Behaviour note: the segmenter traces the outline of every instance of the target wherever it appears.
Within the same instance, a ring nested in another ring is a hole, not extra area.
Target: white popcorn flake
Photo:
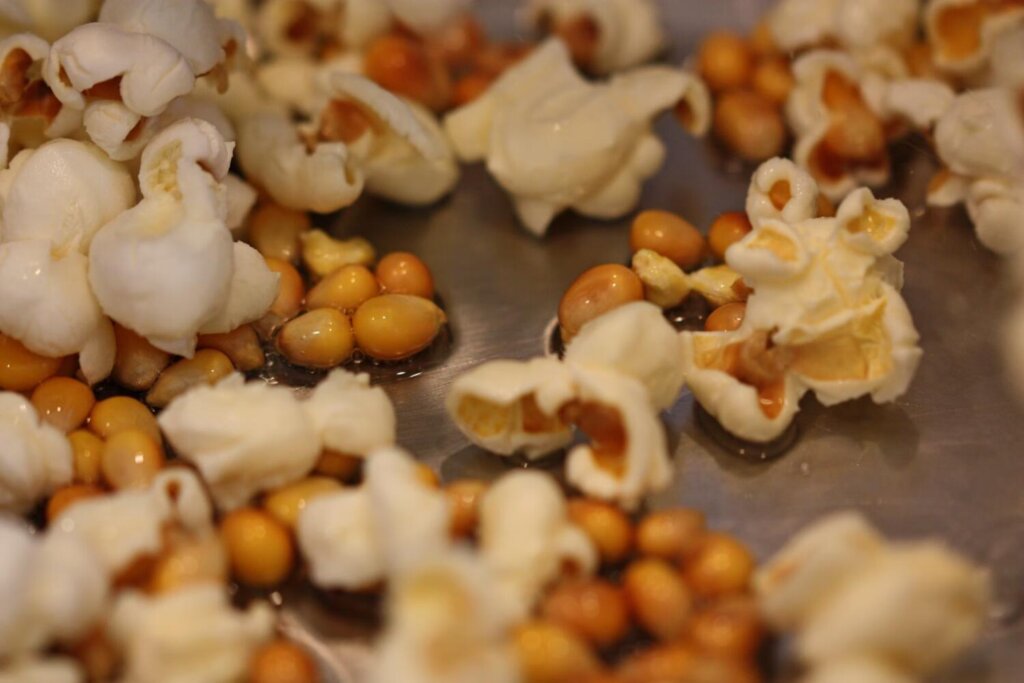
[[[948,176],[931,191],[928,198],[929,204],[943,206],[964,202],[981,242],[990,249],[1005,255],[1015,254],[1024,247],[1024,234],[1019,217],[1024,209],[1024,117],[1017,92],[1004,88],[991,88],[966,92],[958,96],[936,125],[935,140],[938,155],[948,169]]]
[[[485,160],[492,175],[511,194],[520,219],[531,232],[542,235],[556,215],[570,207],[591,218],[621,217],[636,205],[643,182],[657,171],[664,159],[665,149],[651,129],[651,121],[657,114],[676,105],[693,88],[694,78],[679,70],[654,66],[622,74],[603,86],[591,84],[582,79],[571,64],[565,44],[551,39],[506,73],[480,98],[448,115],[444,125],[459,157],[466,162]]]
[[[375,663],[370,680],[376,683],[479,683],[517,683],[520,679],[509,636],[513,622],[493,598],[498,586],[477,557],[465,551],[455,550],[438,557],[430,559],[395,582],[390,588],[387,611],[388,625],[375,650]]]
[[[836,218],[804,218],[792,223],[776,218],[756,218],[753,231],[727,251],[727,261],[752,290],[741,329],[731,332],[682,333],[687,382],[699,402],[733,434],[752,441],[768,441],[782,434],[799,408],[799,399],[810,390],[827,406],[868,394],[877,402],[888,402],[905,393],[922,355],[911,317],[898,290],[902,280],[902,266],[890,255],[906,241],[910,223],[908,210],[897,200],[876,200],[867,188],[854,193],[840,206]],[[758,194],[764,193],[755,178],[751,191],[754,206],[759,206]],[[784,217],[787,207],[777,207]]]
[[[446,401],[447,411],[464,435],[477,445],[501,455],[521,453],[531,459],[540,458],[567,445],[572,439],[571,426],[559,416],[559,411],[574,398],[575,390],[570,373],[555,359],[536,359],[528,362],[496,361],[486,363],[460,376],[449,391]]]
[[[334,371],[314,389],[304,402],[303,406],[321,437],[324,447],[338,453],[365,458],[374,450],[394,445],[396,440],[396,419],[394,409],[386,393],[379,387],[370,387],[368,375],[351,373],[341,369]]]
[[[529,12],[534,23],[552,22],[556,26],[582,20],[592,22],[597,34],[592,63],[586,65],[598,73],[605,74],[636,66],[652,59],[665,47],[667,41],[663,28],[663,21],[656,3],[651,0],[532,0],[529,6]]]
[[[244,677],[254,651],[273,636],[274,616],[269,606],[259,603],[244,611],[232,609],[225,587],[211,585],[195,585],[155,598],[132,592],[122,594],[115,605],[109,628],[113,640],[124,650],[126,661],[124,683],[232,683]]]
[[[401,99],[359,75],[331,72],[324,76],[325,83],[320,87],[331,101],[321,115],[321,131],[324,119],[338,103],[356,106],[370,124],[367,133],[351,144],[351,150],[364,172],[367,192],[401,203],[416,206],[433,203],[449,193],[458,181],[459,171],[452,148],[433,114],[417,103]]]
[[[822,46],[833,41],[844,49],[856,52],[883,46],[899,48],[909,43],[916,34],[920,9],[919,0],[784,0],[775,5],[769,16],[769,26],[776,43],[783,51],[793,51]]]
[[[56,643],[70,644],[83,637],[102,619],[107,603],[109,588],[108,576],[100,561],[80,539],[57,533],[49,533],[32,536],[22,522],[0,516],[0,535],[5,553],[4,565],[0,567],[0,593],[4,598],[5,616],[0,622],[0,656],[17,658],[43,650]]]
[[[61,486],[71,482],[73,471],[71,446],[62,432],[40,419],[32,404],[18,393],[0,392],[0,510],[22,513],[28,513],[34,505]]]
[[[310,502],[300,515],[297,530],[299,546],[309,566],[313,582],[322,588],[363,589],[411,572],[418,566],[447,551],[450,542],[448,532],[450,513],[444,494],[422,482],[412,457],[397,448],[386,448],[371,453],[367,459],[364,485],[360,488],[321,496]]]
[[[240,163],[248,178],[260,184],[278,204],[297,210],[329,213],[351,205],[361,195],[365,182],[364,176],[353,154],[345,144],[316,142],[308,146],[301,131],[284,115],[264,113],[246,117],[239,125],[238,153]]]
[[[499,607],[520,619],[526,618],[546,587],[558,578],[566,564],[571,564],[577,572],[588,575],[597,567],[597,553],[588,537],[569,521],[566,502],[557,485],[548,475],[530,471],[519,471],[503,476],[486,493],[480,503],[478,533],[481,557],[500,589],[496,597]]]
[[[138,559],[159,553],[164,543],[163,533],[168,523],[174,523],[193,533],[203,534],[212,532],[212,510],[204,489],[197,477],[191,470],[173,469],[160,473],[148,489],[125,491],[81,501],[63,511],[54,521],[52,533],[61,533],[82,540],[100,560],[108,573],[113,576]]]
[[[754,587],[766,618],[774,627],[794,631],[797,653],[811,670],[804,680],[813,683],[846,683],[860,680],[899,683],[930,674],[965,650],[977,637],[985,621],[992,594],[988,574],[938,542],[888,543],[859,514],[847,512],[825,517],[798,534],[755,575]]]
[[[607,367],[639,380],[647,389],[652,404],[657,411],[667,408],[676,402],[684,382],[678,335],[657,306],[644,302],[634,302],[617,308],[587,323],[573,339],[565,353],[565,361],[569,366]]]
[[[1020,54],[1011,44],[1014,39],[1019,39],[1024,26],[1024,8],[1011,4],[990,3],[982,0],[930,0],[925,10],[924,23],[935,64],[946,73],[976,81],[981,84],[1000,84],[999,79],[1006,76],[1011,67],[1004,60],[1010,55]]]
[[[313,425],[290,390],[283,387],[272,387],[256,382],[246,384],[240,375],[234,375],[213,386],[198,387],[175,399],[158,418],[161,427],[176,451],[185,459],[195,464],[209,487],[219,509],[228,511],[243,505],[259,492],[274,489],[300,479],[312,470],[320,454],[320,442]]]

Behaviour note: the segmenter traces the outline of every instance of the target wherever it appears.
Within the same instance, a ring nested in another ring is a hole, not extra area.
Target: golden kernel
[[[250,586],[265,588],[277,585],[286,579],[291,572],[294,560],[294,549],[291,537],[286,527],[266,512],[253,508],[241,508],[230,513],[221,520],[220,535],[228,556],[233,576],[241,582]]]
[[[0,334],[0,389],[4,390],[21,392],[30,390],[58,372],[62,362],[62,358],[49,358],[36,354],[29,350],[17,340],[4,334]]]
[[[32,393],[31,402],[42,419],[66,433],[76,429],[83,424],[95,404],[95,397],[90,387],[74,379],[63,377],[51,377],[38,385]]]
[[[148,390],[158,378],[160,374],[170,363],[170,354],[156,348],[148,341],[133,331],[115,324],[116,353],[113,378],[124,387],[138,391]]]
[[[630,237],[630,246],[633,253],[645,249],[649,249],[673,261],[684,270],[697,266],[704,257],[706,245],[703,235],[690,223],[677,215],[665,211],[649,210],[639,214],[633,222]]]
[[[331,368],[340,365],[350,358],[354,349],[354,341],[351,323],[345,314],[333,308],[319,308],[310,311],[290,321],[283,326],[277,336],[276,343],[278,348],[290,362],[304,367],[323,368]]]
[[[104,441],[91,432],[83,429],[74,431],[67,436],[72,447],[74,462],[74,479],[76,483],[85,484],[98,484],[101,480],[101,463]]]
[[[643,283],[631,269],[617,264],[607,264],[594,267],[581,274],[568,288],[560,301],[558,315],[563,341],[569,342],[586,323],[613,309],[628,303],[644,299]]]
[[[333,308],[347,312],[353,312],[364,302],[380,293],[380,286],[375,276],[367,267],[360,265],[349,265],[329,274],[311,289],[307,297],[307,305],[310,309],[321,308]]]
[[[412,356],[426,348],[434,341],[446,320],[444,312],[430,300],[415,296],[399,294],[385,294],[366,301],[357,311],[353,320],[353,324],[357,345],[368,355],[379,360],[400,360]]]
[[[104,446],[101,458],[101,469],[104,481],[113,488],[119,490],[132,488],[139,489],[149,487],[162,468],[165,460],[162,448],[152,437],[143,431],[128,429],[112,434]]]
[[[89,429],[105,440],[119,432],[127,430],[140,430],[146,433],[158,443],[162,442],[159,427],[155,417],[147,406],[133,398],[122,396],[117,396],[100,401],[94,406],[89,419]]]
[[[147,403],[158,408],[165,407],[176,397],[195,387],[203,385],[213,385],[234,372],[234,367],[227,355],[214,349],[201,349],[190,359],[182,359],[165,370],[147,394],[146,399]]]
[[[433,299],[434,294],[434,282],[431,272],[425,263],[415,255],[407,252],[392,252],[382,258],[376,268],[376,276],[384,293],[403,294]]]
[[[270,492],[264,499],[263,506],[273,517],[290,529],[294,529],[302,511],[310,502],[320,496],[341,490],[342,486],[336,479],[325,477],[309,477]]]

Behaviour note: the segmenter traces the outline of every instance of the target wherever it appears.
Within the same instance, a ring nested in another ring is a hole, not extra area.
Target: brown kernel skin
[[[753,69],[753,56],[750,48],[741,36],[728,31],[718,31],[708,35],[700,46],[697,59],[699,72],[711,90],[717,92],[745,86],[749,83]]]
[[[731,245],[743,239],[752,229],[752,225],[744,212],[728,212],[719,216],[711,226],[708,236],[709,246],[714,257],[720,261],[725,261],[725,253]]]
[[[430,299],[434,297],[434,282],[431,272],[425,263],[415,255],[408,252],[393,252],[384,256],[376,266],[376,276],[384,293],[405,294]]]
[[[243,325],[228,333],[200,335],[198,339],[198,348],[218,350],[228,356],[232,363],[239,371],[246,372],[260,368],[265,364],[265,358],[258,335],[252,325]]]
[[[696,594],[704,598],[717,598],[744,593],[748,589],[755,566],[755,560],[747,548],[734,538],[725,534],[710,531],[705,537],[700,547],[684,568],[687,582]]]
[[[522,625],[516,631],[514,644],[524,683],[567,683],[600,673],[601,667],[596,657],[584,641],[571,632],[559,626],[543,621],[533,621]]]
[[[368,355],[379,360],[401,360],[412,356],[430,346],[439,333],[446,319],[443,311],[432,302],[421,297],[399,294],[384,294],[367,301],[360,306],[353,319],[353,327],[357,345]]]
[[[364,54],[364,69],[367,77],[386,89],[414,100],[432,110],[439,111],[447,106],[451,97],[451,81],[440,59],[428,52],[420,42],[411,37],[395,33],[391,33],[380,37],[370,43]]]
[[[212,385],[234,372],[235,368],[231,361],[225,353],[211,348],[199,349],[191,359],[182,359],[167,368],[160,376],[146,395],[146,400],[149,405],[159,408],[165,407],[175,398],[189,389],[203,384]]]
[[[104,495],[104,490],[97,486],[84,484],[74,484],[57,489],[46,504],[46,515],[47,523],[51,524],[61,513],[76,502],[87,499]]]
[[[137,391],[148,390],[158,378],[161,371],[170,364],[170,354],[158,349],[136,333],[115,323],[114,327],[117,351],[112,376],[121,385]]]
[[[570,630],[597,647],[602,648],[612,647],[626,636],[630,625],[629,608],[622,589],[608,582],[598,579],[567,580],[554,587],[543,600],[540,607],[540,614],[547,620]]]
[[[694,510],[683,508],[677,508],[650,513],[637,526],[637,550],[641,555],[665,560],[671,562],[679,562],[692,554],[699,546],[706,528],[704,515]]]
[[[690,646],[678,643],[659,645],[634,653],[621,662],[616,672],[623,683],[644,683],[663,682],[682,683],[688,680],[698,658],[697,653]]]
[[[361,470],[363,459],[358,457],[325,449],[315,467],[315,472],[327,476],[343,481],[350,481]]]
[[[56,374],[60,368],[62,359],[58,358],[49,358],[33,353],[18,341],[6,335],[0,334],[0,389],[8,391],[16,391],[20,392],[29,391],[50,377]]]
[[[713,129],[716,136],[730,151],[746,161],[760,162],[782,154],[787,138],[787,130],[780,110],[774,103],[753,90],[733,90],[724,93],[719,99],[715,110]]]
[[[623,562],[632,550],[634,533],[631,523],[623,511],[615,506],[602,501],[580,498],[569,500],[568,511],[570,520],[586,534],[594,544],[603,564],[617,564]]]
[[[220,536],[227,552],[233,576],[246,585],[265,588],[277,585],[286,579],[291,572],[294,560],[294,545],[288,530],[279,522],[267,513],[254,508],[239,508],[225,516],[220,525]]]
[[[615,308],[634,301],[641,301],[644,297],[643,285],[638,276],[629,268],[616,264],[605,264],[591,268],[580,275],[567,289],[559,304],[558,315],[563,341],[569,342],[586,323]]]
[[[304,649],[293,643],[282,639],[277,639],[261,647],[255,652],[251,661],[247,683],[317,683],[321,680],[314,660]]]
[[[692,600],[691,593],[683,577],[673,565],[659,559],[639,559],[630,564],[623,578],[623,587],[636,621],[643,629],[659,640],[668,641],[675,639],[684,633],[692,611]]]
[[[643,249],[649,249],[673,261],[685,271],[698,265],[703,259],[706,247],[705,239],[695,227],[683,218],[666,211],[650,210],[639,214],[633,222],[630,237],[630,248],[634,253]]]
[[[726,304],[714,310],[708,317],[705,322],[705,330],[711,332],[718,332],[735,331],[742,325],[745,315],[746,303],[735,303]]]
[[[39,384],[32,392],[31,401],[41,419],[66,433],[73,431],[83,424],[95,404],[95,397],[91,389],[83,383],[67,377],[52,377]]]

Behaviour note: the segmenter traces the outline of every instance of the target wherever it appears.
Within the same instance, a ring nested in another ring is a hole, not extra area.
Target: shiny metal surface
[[[705,510],[712,526],[735,532],[765,557],[795,531],[827,511],[858,507],[891,536],[939,535],[993,569],[999,590],[999,608],[981,645],[945,682],[1016,683],[1024,679],[1024,502],[1024,414],[1005,389],[996,335],[1007,296],[1000,261],[978,244],[962,211],[924,211],[924,191],[933,166],[921,143],[908,142],[899,149],[898,179],[881,194],[903,198],[915,217],[910,241],[898,254],[906,263],[905,295],[922,336],[925,357],[910,393],[892,406],[874,406],[868,399],[826,410],[808,399],[798,417],[799,443],[781,459],[765,463],[747,462],[720,449],[697,423],[690,394],[685,394],[665,418],[679,473],[671,490],[653,500],[653,505],[684,504]],[[381,250],[402,249],[418,253],[433,269],[452,324],[454,343],[445,365],[386,386],[398,410],[400,442],[447,477],[500,473],[507,464],[469,447],[442,411],[445,392],[456,375],[485,359],[530,357],[544,352],[543,335],[565,287],[587,266],[628,259],[628,219],[603,224],[571,215],[560,217],[545,240],[537,240],[518,226],[506,197],[480,167],[471,167],[453,197],[428,211],[411,211],[366,198],[338,220],[337,232],[366,234]],[[728,168],[708,144],[691,140],[667,117],[658,127],[670,150],[665,168],[644,192],[642,207],[674,210],[704,229],[719,212],[742,208],[750,169]],[[662,0],[674,44],[671,59],[679,61],[692,50],[703,32],[714,26],[750,27],[768,2],[753,0]],[[328,616],[307,596],[292,603],[300,627],[331,642],[346,629]],[[515,1],[481,0],[483,16],[491,30],[509,36]]]

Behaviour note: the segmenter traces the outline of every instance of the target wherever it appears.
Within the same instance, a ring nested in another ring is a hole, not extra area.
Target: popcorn
[[[296,530],[299,546],[309,566],[312,581],[321,588],[366,589],[378,583],[415,572],[419,566],[444,553],[449,547],[450,510],[444,494],[422,482],[412,458],[399,449],[387,448],[373,452],[367,459],[363,487],[324,495],[310,502],[301,513]]]
[[[550,40],[505,74],[481,97],[446,117],[445,128],[460,159],[467,162],[484,160],[497,181],[511,194],[520,219],[529,230],[541,236],[558,213],[570,207],[591,218],[619,218],[636,205],[643,181],[653,175],[663,162],[665,149],[651,129],[652,118],[685,98],[694,112],[709,111],[707,90],[698,79],[679,70],[662,67],[650,67],[616,76],[606,85],[592,85],[583,80],[573,68],[566,47],[559,40]]]
[[[400,681],[407,683],[469,683],[479,681],[491,683],[516,683],[520,678],[509,635],[514,622],[492,598],[498,590],[493,578],[478,558],[465,551],[454,550],[432,559],[390,585],[388,602],[388,626],[377,645],[370,680],[376,683]]]
[[[559,577],[565,564],[569,563],[581,574],[591,574],[597,566],[597,552],[587,535],[569,521],[565,499],[555,483],[548,475],[530,471],[519,471],[504,476],[487,491],[480,503],[478,532],[481,558],[498,585],[497,602],[499,609],[515,614],[518,621],[527,618],[546,587]]]
[[[742,326],[733,332],[687,332],[682,335],[687,382],[699,402],[733,434],[752,441],[770,441],[783,433],[799,408],[799,399],[810,390],[827,406],[868,394],[877,402],[891,401],[906,391],[921,356],[916,329],[897,288],[901,285],[901,265],[890,255],[906,240],[910,221],[906,208],[898,200],[877,200],[863,188],[844,201],[834,219],[806,217],[807,195],[799,191],[776,209],[783,215],[797,216],[794,222],[751,214],[754,230],[726,252],[727,261],[753,290]],[[795,172],[789,162],[774,160],[756,173],[750,200],[758,206],[758,179]],[[806,178],[794,182],[793,187],[805,186]]]
[[[320,442],[313,424],[289,388],[268,386],[257,382],[245,384],[241,375],[235,374],[213,386],[200,386],[175,399],[157,419],[168,440],[182,458],[195,464],[206,482],[219,509],[226,511],[245,505],[255,494],[288,484],[303,477],[313,469],[320,454]]]
[[[49,41],[56,40],[75,27],[93,19],[99,6],[99,0],[13,0],[0,5],[0,34],[5,35],[12,33],[29,32]]]
[[[1019,43],[1024,27],[1024,8],[1012,3],[992,3],[981,0],[930,0],[925,10],[924,23],[935,64],[944,72],[983,84],[1011,87],[1021,84],[1013,74],[1019,75],[1020,64],[1013,64],[1014,56],[1019,56]]]
[[[88,253],[93,237],[102,226],[130,206],[135,198],[135,188],[127,173],[90,144],[69,140],[54,140],[37,149],[20,152],[5,171],[0,171],[0,196],[3,200],[0,264],[0,330],[22,342],[29,350],[50,357],[78,354],[87,380],[94,383],[109,375],[114,361],[114,333],[88,283]]]
[[[85,675],[76,661],[72,658],[55,656],[42,659],[22,659],[5,666],[0,667],[0,683],[84,683]]]
[[[928,203],[934,206],[945,206],[965,202],[979,238],[984,245],[1001,254],[1015,254],[1024,246],[1024,234],[1018,217],[1024,208],[1024,115],[1020,112],[1018,98],[1012,90],[994,88],[967,92],[959,96],[938,122],[935,132],[935,142],[938,155],[948,168],[948,174],[929,189]]]
[[[572,367],[606,367],[639,380],[645,387],[653,407],[658,410],[663,410],[676,403],[684,382],[678,336],[671,324],[666,321],[658,307],[644,302],[635,302],[618,307],[586,324],[572,340],[565,352],[565,362]]]
[[[575,390],[571,375],[556,359],[539,358],[525,363],[516,361],[495,361],[483,364],[457,378],[446,398],[447,411],[461,431],[475,444],[492,452],[508,456],[520,452],[529,459],[538,459],[567,445],[572,439],[572,428],[558,413],[574,398]]]
[[[532,0],[527,9],[534,24],[550,23],[554,25],[556,32],[560,26],[570,25],[574,22],[585,21],[596,30],[595,43],[588,51],[592,53],[585,66],[600,74],[606,74],[636,66],[649,61],[665,48],[667,41],[662,26],[662,21],[656,3],[651,0]]]
[[[71,482],[73,474],[72,451],[69,442],[58,429],[41,420],[30,402],[18,394],[0,391],[0,483],[0,510],[24,514],[59,487]]]
[[[292,209],[328,213],[350,206],[361,194],[366,180],[352,152],[344,143],[317,143],[307,146],[301,139],[301,130],[297,129],[286,116],[266,113],[248,117],[239,124],[238,154],[241,166],[249,179],[261,185],[278,204]]]
[[[226,332],[262,316],[275,299],[278,278],[247,245],[234,246],[227,225],[227,191],[220,181],[226,176],[232,149],[209,122],[186,118],[164,130],[151,141],[143,153],[138,177],[144,200],[106,225],[95,237],[90,250],[90,284],[104,311],[116,321],[145,337],[156,346],[170,353],[192,357],[198,333]]]
[[[786,52],[818,47],[833,41],[846,50],[854,51],[867,50],[877,46],[901,47],[907,45],[916,34],[920,9],[918,0],[784,0],[776,4],[769,17],[769,28],[778,47]]]
[[[985,621],[991,590],[988,574],[936,542],[887,543],[858,514],[846,513],[825,518],[802,532],[755,575],[755,588],[767,619],[777,628],[796,629],[798,655],[812,668],[808,682],[857,680],[902,681],[931,673],[961,652],[976,638]],[[849,678],[858,671],[871,678]]]
[[[399,98],[363,77],[336,72],[327,74],[324,89],[331,102],[321,114],[318,128],[323,136],[328,116],[338,107],[354,106],[367,122],[366,130],[354,140],[346,140],[365,174],[367,192],[401,203],[416,206],[433,203],[449,193],[458,181],[459,169],[449,142],[432,114],[419,104]]]
[[[112,577],[129,566],[134,560],[158,554],[164,545],[165,525],[174,524],[195,535],[212,534],[212,510],[200,479],[189,469],[177,468],[161,471],[148,489],[124,491],[80,501],[64,510],[53,522],[50,533],[67,535],[83,541],[98,559],[108,575]]]
[[[335,370],[315,388],[302,405],[321,438],[324,447],[334,452],[364,458],[375,450],[395,445],[396,440],[396,419],[394,409],[386,393],[379,387],[370,387],[368,375],[351,373],[344,370]]]
[[[41,651],[58,642],[69,644],[82,637],[102,619],[108,597],[108,578],[102,566],[86,545],[76,538],[50,533],[34,536],[18,521],[0,516],[0,539],[5,550],[4,564],[0,569],[0,593],[3,597],[5,615],[0,621],[0,657],[17,657]]]
[[[225,588],[213,585],[194,585],[165,595],[150,597],[134,592],[123,593],[115,605],[109,628],[112,640],[125,651],[125,680],[134,683],[167,683],[171,682],[216,683],[241,679],[247,672],[250,660],[256,649],[272,637],[274,629],[274,613],[268,605],[260,602],[243,611],[233,609]]]

